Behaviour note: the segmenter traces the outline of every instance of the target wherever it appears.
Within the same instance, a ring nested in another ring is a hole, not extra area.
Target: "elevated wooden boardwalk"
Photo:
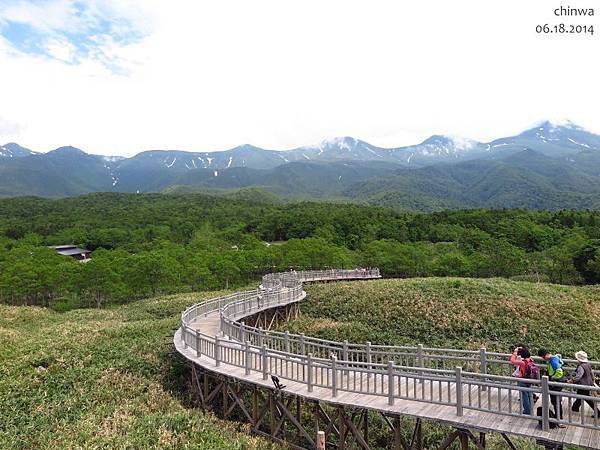
[[[177,350],[192,363],[217,375],[265,389],[274,389],[270,375],[277,375],[286,386],[282,392],[310,402],[325,402],[330,405],[374,411],[390,417],[407,416],[448,425],[460,431],[455,437],[469,437],[478,448],[485,448],[485,441],[477,441],[472,433],[498,433],[537,439],[549,448],[570,445],[586,448],[600,448],[600,417],[592,416],[592,409],[586,406],[580,409],[583,413],[571,412],[571,405],[578,398],[589,400],[600,407],[600,398],[576,395],[571,385],[551,384],[545,376],[540,380],[527,380],[524,386],[517,386],[515,378],[510,377],[511,367],[507,362],[508,355],[480,351],[384,346],[325,341],[301,335],[271,332],[241,322],[261,313],[301,301],[306,296],[301,285],[306,281],[379,278],[379,272],[359,270],[276,274],[270,274],[263,279],[262,289],[239,293],[195,305],[182,314],[182,326],[177,332],[174,339]],[[520,403],[520,392],[535,394],[540,398],[533,408],[542,407],[544,416],[542,427],[536,417],[522,415]],[[551,418],[550,389],[562,386],[561,398],[565,416],[559,421]],[[341,422],[349,427],[361,448],[370,448],[350,422]],[[568,426],[564,428],[550,428],[555,421]],[[286,405],[280,405],[278,410],[283,418]],[[567,367],[574,363],[567,359]]]

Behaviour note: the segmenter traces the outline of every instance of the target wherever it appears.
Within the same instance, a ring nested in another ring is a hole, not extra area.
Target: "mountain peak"
[[[84,156],[88,154],[83,151],[75,147],[71,146],[63,146],[49,152],[48,151],[48,155],[63,156]]]
[[[245,151],[262,150],[262,149],[251,144],[247,144],[247,143],[235,147],[232,149],[230,150]]]
[[[341,137],[337,137],[326,139],[322,141],[319,144],[309,147],[321,149],[351,151],[360,141],[355,138],[348,136],[343,136]]]
[[[470,149],[478,143],[469,139],[454,136],[438,135],[432,135],[421,143],[420,145],[430,146],[435,147],[439,147],[447,149],[451,148],[455,150],[466,150]]]
[[[447,136],[441,135],[432,135],[421,143],[423,145],[450,145],[454,143],[452,139]]]
[[[0,146],[0,157],[8,157],[8,158],[29,156],[37,153],[18,144],[13,142]]]
[[[585,131],[584,129],[576,124],[569,120],[554,121],[552,120],[546,120],[537,124],[533,127],[529,129],[522,132],[519,136],[533,136],[544,132],[549,133],[556,133],[572,131]]]

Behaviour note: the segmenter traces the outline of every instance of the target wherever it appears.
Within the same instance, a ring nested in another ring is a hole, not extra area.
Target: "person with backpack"
[[[548,378],[549,376],[549,381],[559,383],[564,383],[566,380],[563,369],[563,362],[560,354],[554,355],[544,348],[540,348],[538,352],[538,356],[544,359],[546,363]],[[560,394],[550,394],[550,401],[553,407],[556,419],[561,420],[563,416],[562,403]],[[564,389],[559,386],[550,385],[549,387],[550,391],[556,392],[560,392]],[[559,427],[564,428],[565,424],[558,424]]]
[[[595,385],[595,380],[593,371],[588,359],[588,354],[584,351],[579,351],[574,354],[578,362],[576,372],[571,382],[576,385],[593,386]],[[585,400],[595,413],[591,416],[600,418],[600,410],[592,400]],[[580,408],[582,405],[582,399],[576,399],[571,408],[573,412],[579,412]],[[579,395],[590,396],[590,390],[576,388],[576,393]]]
[[[531,357],[530,352],[527,347],[521,346],[513,349],[513,352],[510,358],[510,363],[514,365],[516,369],[513,375],[518,378],[527,379],[537,379],[539,374],[537,367]],[[522,412],[525,415],[531,415],[532,399],[532,392],[528,391],[519,391],[521,400]],[[532,384],[520,381],[516,383],[520,387],[531,388]]]

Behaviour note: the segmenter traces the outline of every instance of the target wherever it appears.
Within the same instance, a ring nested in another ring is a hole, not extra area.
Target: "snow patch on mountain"
[[[102,159],[107,162],[112,162],[110,163],[118,162],[127,158],[120,156],[102,156]]]
[[[567,138],[568,140],[574,144],[585,147],[586,148],[590,149],[591,147],[587,144],[578,142],[570,138]]]
[[[326,139],[315,145],[311,145],[304,148],[311,149],[315,149],[319,151],[317,155],[321,155],[325,150],[329,150],[334,149],[342,151],[352,151],[356,147],[359,142],[357,139],[350,137],[333,137],[335,138]]]

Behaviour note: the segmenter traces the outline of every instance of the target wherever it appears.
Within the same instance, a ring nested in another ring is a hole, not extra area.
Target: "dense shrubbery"
[[[0,300],[4,303],[49,305],[63,309],[123,302],[156,294],[216,289],[245,284],[270,271],[332,267],[377,266],[389,277],[434,276],[514,277],[536,281],[543,280],[566,284],[597,283],[600,278],[600,214],[586,211],[532,212],[513,210],[471,210],[423,214],[401,213],[385,208],[317,203],[274,204],[220,198],[203,195],[168,195],[95,194],[81,197],[58,200],[22,198],[0,200]],[[84,264],[56,255],[47,245],[79,243],[94,251],[92,262]]]
[[[477,349],[484,345],[490,351],[506,352],[517,342],[524,342],[533,348],[546,347],[560,353],[565,357],[573,358],[576,351],[585,349],[595,361],[600,357],[600,337],[597,332],[600,321],[600,286],[562,286],[545,283],[534,284],[496,278],[483,280],[467,278],[420,278],[407,280],[376,280],[365,282],[347,282],[312,284],[306,286],[308,297],[302,304],[302,317],[285,325],[287,329],[329,339],[359,342],[371,341],[378,344],[414,345],[421,343],[428,347],[459,348]]]

